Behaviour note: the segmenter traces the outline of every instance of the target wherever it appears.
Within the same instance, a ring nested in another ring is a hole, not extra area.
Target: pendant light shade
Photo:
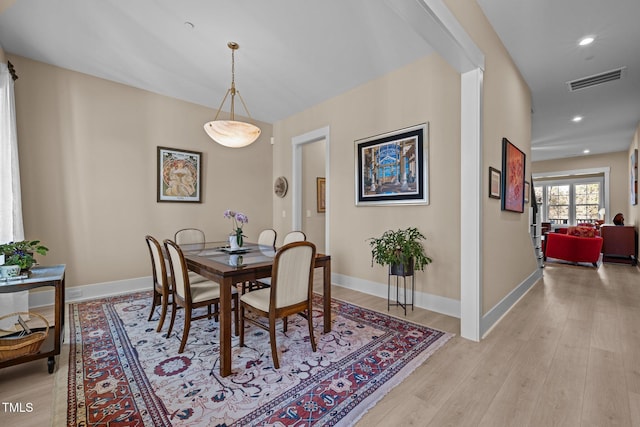
[[[245,103],[240,94],[235,87],[235,60],[234,53],[240,46],[234,42],[229,42],[228,46],[232,51],[232,77],[231,88],[227,90],[213,121],[205,123],[204,128],[205,132],[215,141],[224,146],[235,148],[244,147],[251,144],[260,136],[261,130],[256,126],[250,123],[236,121],[234,111],[236,94],[238,95],[247,114],[251,118]],[[229,120],[218,120],[218,117],[229,94],[231,94],[231,101],[230,116]]]
[[[257,127],[249,123],[229,120],[217,120],[209,122],[204,125],[205,132],[215,141],[224,146],[235,148],[244,147],[251,144],[259,137],[261,130]]]

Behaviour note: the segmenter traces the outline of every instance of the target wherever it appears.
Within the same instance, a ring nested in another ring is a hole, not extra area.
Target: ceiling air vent
[[[568,87],[571,92],[582,89],[602,84],[608,82],[612,81],[619,80],[625,76],[626,72],[626,67],[621,67],[621,68],[594,75],[579,79],[567,82]]]

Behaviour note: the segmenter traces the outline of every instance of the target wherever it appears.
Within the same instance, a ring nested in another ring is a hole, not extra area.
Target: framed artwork
[[[501,206],[502,210],[524,213],[525,173],[525,154],[506,138],[503,138],[502,163],[502,202]]]
[[[529,182],[525,181],[524,184],[524,204],[529,203],[530,197],[530,186]]]
[[[501,172],[493,167],[489,167],[489,198],[501,199]]]
[[[202,169],[201,165],[202,153],[193,151],[182,150],[164,147],[157,147],[157,202],[190,202],[201,203],[201,193]]]
[[[418,125],[379,135],[355,141],[355,176],[356,198],[355,202],[357,206],[399,204],[429,204],[428,185],[428,122]]]
[[[317,213],[324,213],[326,210],[326,181],[324,177],[316,177],[317,191]]]

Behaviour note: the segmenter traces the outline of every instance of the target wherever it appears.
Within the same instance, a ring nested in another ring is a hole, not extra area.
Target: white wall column
[[[461,74],[461,261],[461,337],[476,341],[481,340],[482,292],[483,279],[482,256],[482,187],[483,179],[482,170],[482,97],[483,71],[479,68]]]

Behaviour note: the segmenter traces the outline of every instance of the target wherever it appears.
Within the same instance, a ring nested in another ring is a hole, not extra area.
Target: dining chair
[[[288,233],[284,237],[283,241],[283,245],[287,245],[289,243],[301,241],[306,241],[307,239],[305,233],[301,231],[292,231]]]
[[[284,236],[283,245],[295,242],[302,241],[306,241],[306,235],[301,231],[291,231]],[[244,294],[246,290],[251,291],[257,289],[265,288],[270,286],[271,281],[271,277],[262,278],[252,283],[245,289],[244,286],[242,292]]]
[[[313,331],[312,302],[313,276],[316,247],[312,242],[301,241],[288,244],[280,248],[276,253],[272,269],[272,282],[270,287],[246,293],[240,297],[240,346],[244,347],[244,321],[248,322],[269,331],[272,357],[275,369],[279,369],[279,361],[277,352],[275,328],[276,320],[281,318],[285,321],[284,328],[286,332],[286,317],[300,312],[307,319],[312,350],[317,351]],[[268,327],[253,317],[245,317],[245,311],[249,311],[257,315],[268,319]]]
[[[257,243],[259,244],[257,245],[264,246],[275,247],[275,245],[277,234],[275,230],[271,229],[265,229],[259,234]]]
[[[177,243],[166,238],[163,243],[169,256],[169,260],[173,289],[173,309],[167,337],[171,334],[175,320],[176,308],[184,307],[184,328],[178,353],[182,353],[185,347],[192,321],[206,318],[210,319],[219,315],[218,306],[220,299],[220,284],[210,280],[194,284],[190,283],[186,262],[182,251]],[[239,334],[238,311],[238,295],[235,289],[232,289],[235,334]],[[193,309],[207,306],[207,313],[193,317]],[[215,305],[215,312],[211,310],[211,305]]]
[[[171,282],[167,275],[167,268],[160,244],[154,237],[147,235],[145,239],[150,253],[152,269],[153,291],[153,296],[151,310],[148,321],[152,319],[156,306],[161,306],[161,312],[156,331],[160,332],[165,320],[170,298],[172,297],[172,293]]]
[[[193,228],[185,228],[177,231],[174,236],[174,240],[178,245],[187,244],[202,244],[204,248],[205,238],[205,233],[201,229]]]
[[[194,245],[201,244],[203,250],[206,241],[205,234],[201,229],[193,228],[185,228],[177,231],[174,236],[174,240],[178,245],[182,245],[187,244]],[[192,271],[189,271],[189,279],[192,284],[206,281],[209,280],[205,278]]]
[[[258,239],[258,244],[261,248],[260,249],[263,253],[265,250],[267,248],[272,248],[275,252],[275,246],[277,234],[275,230],[271,229],[265,229],[259,234]],[[249,281],[241,283],[241,293],[243,294],[247,292],[264,287],[255,281]]]

